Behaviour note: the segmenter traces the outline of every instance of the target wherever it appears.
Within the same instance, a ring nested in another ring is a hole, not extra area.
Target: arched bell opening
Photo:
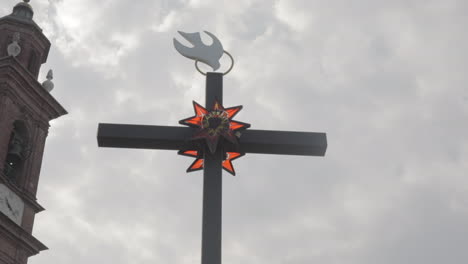
[[[10,137],[7,154],[4,165],[4,173],[8,179],[18,184],[22,173],[23,167],[25,161],[28,157],[31,151],[29,144],[28,129],[23,121],[15,121],[13,127]]]

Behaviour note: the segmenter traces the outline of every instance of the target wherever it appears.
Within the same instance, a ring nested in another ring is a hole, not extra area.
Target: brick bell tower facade
[[[35,214],[45,209],[36,201],[36,196],[45,143],[49,127],[49,121],[66,114],[66,110],[54,99],[50,92],[53,87],[51,71],[47,76],[48,80],[41,84],[37,79],[41,65],[46,62],[51,44],[42,32],[41,28],[33,21],[33,10],[29,4],[29,0],[25,0],[13,8],[13,13],[0,18],[0,264],[25,264],[30,256],[35,255],[48,248],[32,235]]]

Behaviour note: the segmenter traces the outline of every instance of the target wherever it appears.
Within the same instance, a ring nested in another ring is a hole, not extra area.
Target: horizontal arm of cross
[[[102,124],[99,124],[97,140],[100,147],[130,148],[153,149],[179,150],[190,145],[190,141],[194,129],[187,127],[159,126],[138,125],[116,124]],[[240,150],[246,153],[273,154],[300,155],[313,156],[324,156],[327,148],[326,133],[275,131],[247,129],[249,130],[243,131],[239,140],[240,144]],[[235,147],[227,145],[226,151],[236,151]]]

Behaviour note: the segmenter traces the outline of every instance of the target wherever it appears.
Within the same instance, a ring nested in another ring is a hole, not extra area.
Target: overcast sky
[[[34,0],[35,19],[52,43],[48,61],[41,69],[40,82],[51,67],[55,72],[53,96],[69,111],[68,115],[51,122],[37,197],[46,210],[36,216],[34,235],[51,249],[29,259],[31,264],[68,263],[152,264],[200,264],[202,189],[202,172],[184,173],[193,160],[171,151],[160,151],[98,148],[96,140],[98,122],[178,126],[178,121],[193,114],[192,99],[204,104],[204,78],[193,68],[193,62],[179,55],[172,46],[172,38],[177,36],[177,30],[192,32],[206,30],[216,34],[236,61],[235,69],[224,78],[224,103],[227,107],[241,104],[245,107],[235,119],[252,124],[254,129],[327,132],[329,146],[325,157],[247,155],[235,161],[236,178],[224,173],[223,200],[223,263],[228,264],[407,264],[468,264],[468,56],[467,47],[468,1],[462,0],[312,0],[238,0],[100,0]],[[9,14],[18,0],[2,0],[0,16]],[[223,71],[229,62],[222,59]]]

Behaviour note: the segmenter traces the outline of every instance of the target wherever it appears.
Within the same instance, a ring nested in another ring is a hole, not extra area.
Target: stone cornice
[[[16,102],[22,102],[24,107],[23,111],[26,111],[30,116],[35,116],[35,113],[43,113],[45,116],[33,118],[38,122],[38,124],[52,120],[68,113],[67,112],[50,93],[46,91],[38,81],[12,56],[0,58],[0,94],[5,94],[14,98]],[[35,111],[27,108],[34,108],[40,111]]]
[[[4,174],[3,172],[0,172],[0,183],[4,184],[17,195],[22,198],[23,201],[29,205],[33,209],[35,213],[38,213],[45,210],[37,201],[37,198],[33,196],[33,195],[19,187],[15,184],[10,181]]]
[[[19,242],[20,246],[26,250],[29,256],[35,255],[44,250],[49,249],[45,245],[23,229],[19,226],[15,224],[15,223],[2,213],[0,213],[0,235],[7,237],[12,238],[16,241]]]

